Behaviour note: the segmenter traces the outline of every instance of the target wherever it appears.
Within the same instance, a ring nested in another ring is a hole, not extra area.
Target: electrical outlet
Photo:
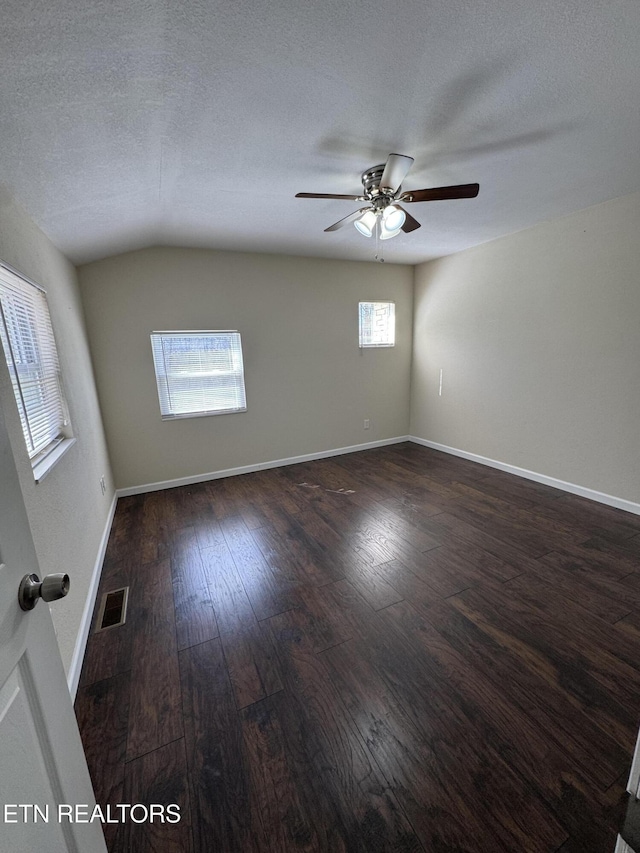
[[[106,491],[106,486],[104,474],[100,479],[100,484],[102,495],[105,495]]]
[[[364,419],[364,428],[365,430],[370,428],[370,419]]]

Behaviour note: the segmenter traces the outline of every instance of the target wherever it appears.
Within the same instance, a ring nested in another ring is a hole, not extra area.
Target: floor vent
[[[96,633],[103,630],[124,624],[126,617],[129,587],[124,587],[119,589],[105,593],[102,597],[97,622]]]

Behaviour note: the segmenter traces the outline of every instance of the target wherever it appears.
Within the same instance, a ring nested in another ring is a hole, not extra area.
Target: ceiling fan
[[[414,161],[412,157],[391,153],[385,163],[370,168],[363,172],[361,178],[364,189],[363,195],[347,195],[308,193],[297,193],[295,198],[337,199],[369,202],[370,206],[361,208],[326,228],[326,232],[334,231],[352,222],[360,233],[368,237],[375,235],[383,240],[396,236],[401,231],[408,233],[420,227],[420,223],[402,208],[398,202],[408,203],[476,197],[479,191],[479,184],[475,183],[419,190],[403,191],[401,185]]]

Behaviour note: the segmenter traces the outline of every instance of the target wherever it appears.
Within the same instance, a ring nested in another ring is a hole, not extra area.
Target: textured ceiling
[[[414,263],[456,251],[611,198],[640,190],[640,0],[409,0],[374,4],[360,0],[293,0],[220,2],[209,0],[2,0],[0,20],[0,189],[14,196],[60,249],[78,263],[146,245],[165,244],[373,260],[375,246],[350,226],[326,235],[323,229],[359,206],[349,201],[293,199],[296,192],[360,193],[361,170],[383,161],[392,150],[416,158],[404,189],[480,182],[479,198],[409,205],[423,228],[384,243],[388,262]]]

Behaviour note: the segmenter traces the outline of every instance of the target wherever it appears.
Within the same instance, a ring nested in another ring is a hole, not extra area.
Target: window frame
[[[150,336],[154,369],[161,417],[163,421],[241,413],[247,411],[246,398],[246,388],[241,333],[237,330],[165,330],[152,332]],[[170,372],[166,370],[166,361],[160,358],[164,338],[208,337],[234,336],[235,340],[230,348],[230,357],[235,360],[234,366],[226,371],[202,371],[201,375],[211,377],[212,373],[219,373],[221,377],[236,377],[236,385],[235,392],[240,398],[241,405],[183,411],[171,411]]]
[[[0,350],[5,357],[26,450],[36,482],[40,482],[57,462],[75,442],[71,428],[69,413],[61,372],[58,350],[45,288],[30,279],[6,263],[0,261]],[[31,407],[28,402],[27,381],[19,368],[28,349],[32,352],[32,364],[37,366],[31,370],[29,382],[38,382],[41,407]],[[34,437],[38,415],[51,425],[57,420],[56,435],[48,428],[48,444],[37,442]],[[49,416],[48,409],[56,411],[58,416],[55,420]],[[22,327],[22,334],[15,333]]]
[[[370,349],[391,348],[395,347],[395,312],[396,302],[389,300],[366,300],[358,302],[358,340],[360,349]],[[382,305],[387,306],[389,310],[389,315],[392,321],[392,340],[390,341],[365,343],[365,333],[363,327],[363,306],[370,306]]]

